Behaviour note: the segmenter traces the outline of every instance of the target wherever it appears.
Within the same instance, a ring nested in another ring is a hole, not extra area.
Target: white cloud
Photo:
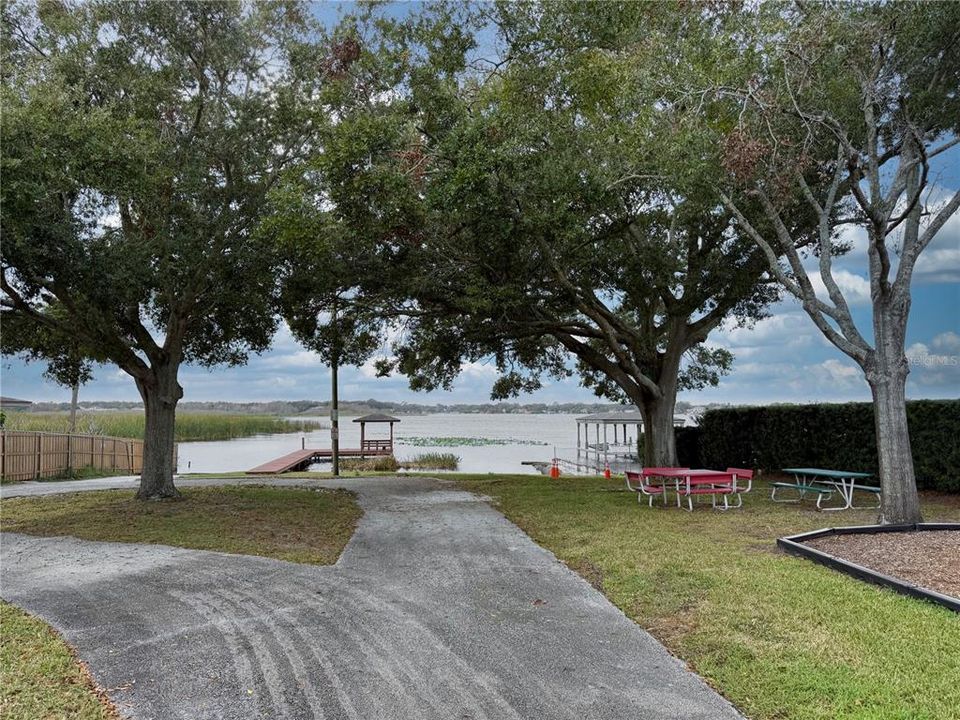
[[[915,281],[923,283],[953,283],[960,282],[960,247],[946,248],[934,248],[928,247],[919,257],[915,266],[914,273]]]
[[[748,362],[735,365],[735,373],[738,378],[760,378],[767,381],[775,379],[792,379],[797,373],[799,368],[796,364],[784,362],[776,362],[763,361],[759,362]]]
[[[850,248],[848,252],[841,256],[835,258],[834,263],[840,263],[852,261],[857,261],[857,265],[863,265],[862,261],[866,259],[867,243],[867,234],[863,227],[858,225],[848,224],[840,227],[837,240],[838,244],[845,245]]]
[[[955,398],[960,392],[960,336],[950,330],[934,337],[930,344],[933,348],[924,343],[918,342],[912,344],[905,351],[910,366],[909,387],[915,387],[928,394],[933,387],[940,392],[945,391]]]
[[[905,353],[908,359],[912,361],[913,359],[929,355],[929,347],[923,343],[916,342],[914,343],[906,349]]]
[[[254,381],[252,384],[259,388],[263,388],[281,390],[286,390],[300,387],[300,379],[295,377],[281,376],[272,376],[274,377],[262,378]]]
[[[256,364],[263,368],[280,369],[323,369],[327,367],[318,354],[308,350],[302,349],[287,354],[277,353],[276,352],[267,357],[265,357]]]
[[[835,268],[832,273],[834,279],[849,306],[870,304],[870,283],[865,277],[841,268]],[[810,270],[810,279],[816,293],[822,300],[829,303],[829,295],[818,270]]]
[[[286,322],[281,322],[272,341],[271,352],[294,352],[298,350],[302,350],[303,346],[294,338],[290,329]]]
[[[914,282],[923,284],[960,282],[960,215],[954,213],[943,225],[930,244],[918,258],[914,271]],[[955,191],[941,186],[934,186],[925,200],[928,215],[921,227],[921,233],[938,211],[947,204]]]
[[[960,351],[960,335],[952,331],[948,331],[939,334],[934,337],[932,341],[932,347],[938,350],[955,351]]]
[[[933,240],[930,247],[960,247],[960,215],[955,212],[946,221]],[[956,191],[935,185],[926,201],[927,221],[922,224],[921,233],[926,226],[928,222],[933,219],[939,210],[946,206]]]
[[[846,362],[834,358],[830,358],[822,362],[811,367],[809,370],[817,374],[823,379],[829,382],[833,382],[847,386],[854,381],[863,381],[863,373],[861,369],[852,363]]]
[[[484,379],[492,380],[500,374],[493,362],[478,361],[464,363],[461,375],[471,378]]]
[[[914,367],[929,368],[941,368],[960,367],[960,355],[954,354],[940,353],[932,352],[926,344],[917,342],[906,349],[906,354],[908,361]],[[952,335],[951,340],[957,336],[952,333],[944,333],[936,338],[941,338],[945,335]]]
[[[714,335],[715,342],[740,354],[746,349],[754,349],[771,346],[781,347],[786,346],[798,347],[811,344],[816,329],[808,317],[802,312],[781,306],[773,308],[774,314],[757,322],[751,327],[739,327],[729,324]]]

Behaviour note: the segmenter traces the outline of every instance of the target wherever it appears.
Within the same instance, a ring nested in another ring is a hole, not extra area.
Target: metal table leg
[[[849,488],[845,478],[840,478],[836,481],[829,481],[831,485],[837,488],[844,500],[844,505],[839,507],[821,508],[824,511],[838,511],[852,508],[853,496],[853,490],[854,478],[850,478]]]

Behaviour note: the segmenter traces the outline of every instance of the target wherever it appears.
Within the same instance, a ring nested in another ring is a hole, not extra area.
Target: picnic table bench
[[[709,470],[689,470],[685,472],[682,484],[677,485],[677,505],[682,508],[681,497],[686,497],[689,512],[693,511],[693,496],[698,495],[709,495],[711,499],[711,506],[717,509],[717,497],[722,496],[724,503],[723,510],[729,507],[727,497],[735,492],[735,474],[728,472]]]
[[[638,493],[638,502],[642,501],[642,497],[648,497],[648,505],[652,507],[654,497],[661,496],[666,507],[668,500],[667,494],[668,480],[673,479],[675,486],[680,473],[687,472],[690,468],[662,467],[644,467],[640,472],[632,471],[625,471],[625,477],[627,488],[632,491]]]
[[[724,510],[742,507],[742,494],[749,492],[752,486],[753,471],[737,468],[729,468],[725,471],[668,467],[645,467],[640,472],[628,471],[624,475],[628,489],[638,493],[638,502],[646,495],[651,508],[655,497],[662,497],[664,505],[668,504],[668,490],[672,488],[676,494],[678,507],[682,507],[681,498],[687,497],[687,509],[692,511],[693,496],[708,494],[711,498],[711,505],[716,509]],[[728,498],[735,495],[737,499],[737,505],[731,505]],[[723,497],[723,506],[717,504],[717,497]]]
[[[853,505],[855,490],[872,493],[877,499],[877,508],[881,503],[881,488],[860,484],[855,481],[873,477],[868,473],[818,468],[784,468],[784,472],[794,475],[795,482],[771,482],[771,500],[775,502],[794,503],[801,502],[808,493],[817,495],[816,506],[818,510],[833,511],[862,507]],[[843,499],[843,505],[832,507],[825,507],[821,504],[825,498],[829,499],[837,491]],[[793,488],[798,494],[797,498],[785,499],[777,499],[777,489]]]

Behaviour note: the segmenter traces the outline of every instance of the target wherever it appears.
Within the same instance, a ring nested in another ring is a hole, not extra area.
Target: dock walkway
[[[246,474],[276,474],[298,470],[304,470],[310,465],[318,461],[332,459],[332,449],[312,449],[306,448],[292,452],[248,470]],[[342,458],[387,455],[392,453],[392,448],[373,449],[341,448],[338,455]]]
[[[290,453],[281,457],[260,465],[247,471],[249,474],[273,474],[286,472],[294,469],[299,466],[311,463],[315,454],[318,451],[311,449],[302,449]]]

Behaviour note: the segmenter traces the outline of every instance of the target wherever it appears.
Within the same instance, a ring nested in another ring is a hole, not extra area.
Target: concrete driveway
[[[738,712],[600,594],[480,498],[436,480],[377,478],[324,481],[286,480],[277,484],[340,486],[356,490],[365,515],[337,565],[323,568],[266,559],[175,548],[2,534],[2,597],[40,616],[62,632],[126,715],[141,719],[202,718],[457,719],[532,719],[738,718]],[[72,489],[65,484],[42,483],[3,488],[4,497]],[[105,487],[111,481],[82,481],[81,487]],[[225,483],[182,481],[181,485]]]

